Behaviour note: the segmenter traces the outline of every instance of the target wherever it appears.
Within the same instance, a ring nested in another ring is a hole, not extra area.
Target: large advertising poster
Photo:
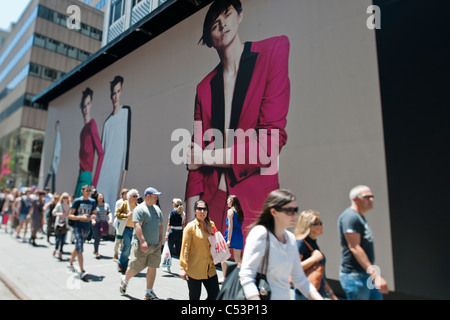
[[[52,135],[56,121],[60,123],[61,146],[59,166],[56,177],[57,192],[75,193],[85,183],[92,184],[105,195],[106,202],[114,204],[122,187],[137,188],[142,194],[146,187],[153,186],[162,192],[160,203],[167,220],[173,198],[184,198],[188,220],[193,218],[193,201],[200,198],[208,202],[212,219],[222,232],[226,230],[227,195],[237,195],[244,213],[244,238],[257,216],[268,193],[278,188],[290,189],[296,195],[300,210],[314,209],[320,212],[325,231],[319,242],[327,258],[327,277],[338,279],[341,250],[336,227],[339,214],[350,205],[349,194],[351,188],[359,184],[368,184],[376,195],[375,207],[367,217],[375,238],[377,263],[390,287],[394,290],[391,251],[388,201],[375,37],[375,32],[367,27],[369,1],[352,0],[330,1],[288,0],[276,1],[242,0],[242,7],[235,5],[223,15],[224,8],[208,6],[107,68],[50,102],[46,141],[55,141]],[[42,168],[49,168],[53,154],[53,143],[46,143]],[[41,170],[41,180],[48,173]]]

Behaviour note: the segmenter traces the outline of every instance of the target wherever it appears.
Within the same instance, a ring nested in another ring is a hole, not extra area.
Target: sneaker
[[[80,279],[85,280],[85,278],[89,275],[88,272],[84,271],[81,271],[80,274]]]
[[[147,300],[159,300],[159,299],[156,295],[153,290],[149,292],[148,291],[146,292],[145,297],[144,299]]]
[[[121,277],[120,280],[120,286],[119,290],[121,294],[125,294],[126,292],[127,285],[128,283],[123,280],[123,277]]]
[[[76,272],[76,271],[73,265],[72,264],[68,264],[67,267],[67,271],[72,272]]]

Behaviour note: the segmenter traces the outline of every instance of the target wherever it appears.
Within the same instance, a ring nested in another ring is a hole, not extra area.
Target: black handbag
[[[216,300],[246,300],[245,296],[239,277],[239,273],[240,269],[238,268],[236,263],[227,263],[227,274],[225,280],[219,293]],[[256,285],[260,294],[261,300],[270,300],[271,295],[271,291],[270,286],[267,280],[266,276],[268,265],[268,260],[270,244],[269,231],[267,231],[266,249],[262,264],[260,270],[255,279]]]

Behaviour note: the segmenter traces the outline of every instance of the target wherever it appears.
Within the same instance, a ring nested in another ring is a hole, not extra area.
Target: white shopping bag
[[[127,222],[126,218],[125,220],[123,220],[117,219],[116,235],[122,236],[126,226]]]
[[[226,261],[231,255],[230,251],[221,232],[217,231],[217,229],[215,229],[215,233],[209,237],[208,238],[209,241],[211,245],[210,250],[212,256],[215,264]]]
[[[170,267],[172,264],[172,260],[168,243],[167,241],[164,246],[161,258],[161,267]]]

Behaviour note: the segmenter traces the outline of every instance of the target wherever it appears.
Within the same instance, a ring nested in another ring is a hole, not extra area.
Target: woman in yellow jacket
[[[116,216],[119,220],[123,220],[127,219],[127,223],[123,232],[123,248],[120,256],[118,262],[118,270],[123,273],[125,272],[128,266],[128,262],[131,249],[131,242],[134,229],[134,224],[132,220],[132,212],[138,204],[137,200],[139,196],[139,192],[135,189],[130,189],[127,194],[127,200],[124,200],[122,204],[118,208],[116,212]]]
[[[201,293],[201,285],[204,285],[208,295],[206,300],[215,300],[219,290],[219,284],[216,270],[210,250],[210,244],[208,237],[214,234],[214,222],[210,221],[209,216],[209,211],[207,203],[202,200],[197,200],[194,205],[195,219],[187,224],[183,232],[183,237],[180,258],[180,264],[181,270],[179,275],[182,279],[187,280],[190,300],[199,300]]]

